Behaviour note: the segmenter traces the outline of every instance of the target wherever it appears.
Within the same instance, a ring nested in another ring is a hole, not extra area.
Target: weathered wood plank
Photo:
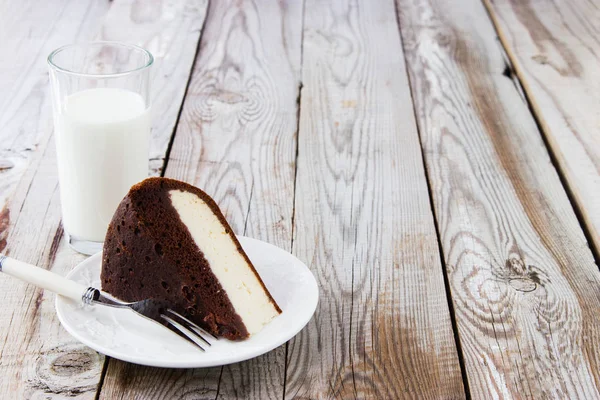
[[[7,322],[0,325],[0,397],[14,398],[79,396],[83,398],[94,398],[103,365],[103,357],[75,341],[60,326],[56,318],[53,305],[54,296],[0,275],[0,294],[3,306],[0,310],[0,320]],[[181,103],[188,77],[181,71],[190,71],[207,5],[206,0],[189,0],[185,3],[173,2],[138,3],[114,1],[100,34],[100,21],[94,22],[92,13],[77,16],[70,12],[62,24],[67,24],[71,20],[86,26],[89,38],[98,35],[116,40],[135,41],[150,48],[157,57],[154,81],[153,99],[156,105],[161,107],[173,103]],[[32,113],[30,118],[36,119],[35,123],[45,127],[32,162],[21,179],[9,206],[11,221],[8,231],[6,251],[11,256],[49,268],[63,275],[83,257],[72,252],[62,240],[55,151],[50,119],[48,110],[39,115]],[[170,106],[158,112],[153,127],[153,148],[157,149],[163,143],[163,155],[167,150],[166,145],[178,115],[178,108]],[[76,40],[85,40],[85,35],[78,36],[76,31],[43,50],[40,61],[45,71],[45,56],[52,48]],[[156,31],[147,27],[153,24],[161,25],[161,29]],[[38,93],[34,90],[30,95],[34,104]],[[43,104],[49,109],[50,105],[44,96]],[[47,78],[40,85],[46,90]],[[123,18],[123,14],[130,17],[127,23]],[[14,142],[21,144],[22,138]]]
[[[201,187],[216,200],[236,232],[270,242],[285,249],[291,247],[297,120],[297,104],[301,47],[302,1],[263,1],[251,2],[219,1],[211,2],[200,48],[166,170],[166,176],[186,181]],[[285,350],[283,346],[266,355],[246,362],[220,368],[188,370],[183,371],[143,368],[112,360],[101,394],[102,398],[200,398],[281,399],[283,395]]]
[[[0,252],[6,245],[6,238],[8,234],[9,218],[8,202],[12,197],[19,182],[27,172],[30,165],[39,161],[39,156],[47,144],[51,127],[51,108],[50,99],[47,92],[48,80],[46,57],[54,49],[77,38],[82,40],[91,39],[97,30],[108,8],[108,2],[94,1],[57,1],[50,4],[33,0],[18,2],[4,2],[0,4],[0,52],[3,56],[0,66],[0,146]]]
[[[316,275],[322,293],[316,316],[305,330],[289,344],[286,398],[389,399],[412,398],[459,399],[465,396],[445,291],[443,274],[402,51],[393,1],[368,2],[348,1],[307,1],[306,5],[296,201],[293,251],[299,258],[307,261]]]
[[[485,0],[501,39],[529,98],[532,106],[574,200],[582,216],[597,254],[600,254],[600,202],[597,197],[600,190],[600,105],[600,40],[600,7],[598,2],[582,0],[544,2],[527,0]]]
[[[47,153],[51,127],[51,107],[46,88],[48,84],[46,58],[51,50],[78,37],[84,40],[92,38],[108,8],[108,3],[89,1],[62,1],[49,5],[34,1],[3,3],[0,12],[0,51],[4,56],[0,73],[0,189],[0,249],[18,258],[47,267],[53,258],[59,242],[53,239],[57,232],[61,232],[58,218],[46,218],[50,208],[59,214],[56,182],[44,182],[47,175],[47,168],[54,167],[54,161],[46,161],[54,155],[53,148]],[[93,398],[103,361],[103,357],[79,344],[62,330],[56,317],[51,297],[32,287],[11,278],[0,276],[0,374],[0,398],[30,398],[43,394],[49,398],[64,395],[82,399]],[[20,211],[28,191],[35,193],[29,197],[33,207],[24,212]],[[36,184],[24,186],[23,181],[32,181],[35,175]],[[61,264],[69,260],[63,258],[56,261]]]
[[[401,27],[419,126],[439,229],[471,395],[475,399],[547,398],[590,399],[600,397],[600,274],[577,219],[550,159],[534,120],[513,82],[493,27],[482,4],[474,0],[397,0]]]

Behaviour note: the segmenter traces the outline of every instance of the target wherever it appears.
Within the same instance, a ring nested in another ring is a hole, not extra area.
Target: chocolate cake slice
[[[120,204],[109,226],[104,245],[101,277],[103,290],[124,301],[136,301],[148,298],[155,298],[170,301],[175,311],[182,313],[214,335],[240,341],[261,330],[263,326],[282,312],[270,294],[214,201],[203,191],[186,183],[166,178],[149,178],[133,186]]]

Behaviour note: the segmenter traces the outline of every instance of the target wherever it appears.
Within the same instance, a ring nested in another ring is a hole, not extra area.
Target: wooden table
[[[310,266],[320,286],[320,302],[315,317],[295,339],[260,358],[220,368],[181,370],[140,367],[103,356],[70,338],[56,319],[52,295],[0,274],[0,398],[164,399],[401,399],[547,399],[600,399],[600,274],[597,264],[600,238],[600,2],[591,0],[365,0],[143,1],[69,0],[4,2],[0,8],[0,251],[64,275],[84,257],[68,249],[61,225],[56,162],[45,56],[62,44],[93,39],[120,40],[146,46],[157,58],[153,82],[154,115],[150,174],[181,179],[201,187],[217,200],[237,233],[268,241],[295,254]]]

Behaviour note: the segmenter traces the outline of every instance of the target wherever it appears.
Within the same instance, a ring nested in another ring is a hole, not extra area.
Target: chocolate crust
[[[167,178],[149,178],[133,186],[120,204],[109,226],[104,245],[101,279],[103,290],[125,301],[136,301],[151,297],[169,301],[175,310],[182,313],[214,335],[236,340],[247,338],[249,334],[239,315],[235,311],[226,293],[212,272],[207,261],[199,250],[187,228],[181,222],[167,193],[171,190],[183,190],[195,194],[205,202],[219,219],[240,252],[251,267],[275,308],[281,313],[280,309],[266,288],[215,202],[203,191],[188,184]]]

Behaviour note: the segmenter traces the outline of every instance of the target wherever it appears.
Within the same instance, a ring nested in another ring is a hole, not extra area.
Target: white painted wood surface
[[[147,368],[109,360],[73,340],[57,323],[52,296],[0,274],[0,398],[162,399],[400,398],[463,399],[467,393],[473,398],[597,398],[600,379],[600,277],[584,236],[520,90],[520,77],[567,183],[598,246],[596,193],[597,173],[597,63],[598,9],[594,3],[485,0],[519,75],[513,74],[482,4],[475,0],[395,0],[364,3],[356,0],[300,1],[133,0],[25,2],[0,2],[0,51],[7,56],[0,63],[0,251],[64,275],[82,259],[63,242],[45,56],[58,45],[95,38],[133,42],[148,48],[158,57],[153,74],[154,111],[150,173],[185,180],[205,189],[220,204],[236,232],[262,239],[292,251],[313,268],[321,288],[321,304],[309,327],[288,344],[252,361],[219,368],[191,370]],[[467,386],[463,382],[451,319],[457,323]],[[444,282],[446,272],[454,309],[450,310]],[[432,211],[439,227],[440,249]]]
[[[308,263],[317,277],[321,295],[316,316],[300,334],[290,342],[285,398],[386,399],[414,398],[447,399],[465,398],[444,285],[443,274],[411,100],[393,1],[367,2],[337,1],[325,2],[306,0],[303,65],[293,253]]]
[[[415,107],[456,317],[470,392],[473,399],[591,399],[600,397],[600,273],[532,116],[514,84],[484,6],[477,0],[462,0],[459,8],[453,0],[397,0]]]
[[[64,273],[68,270],[68,257],[55,258],[62,233],[59,223],[59,209],[56,181],[48,178],[54,174],[48,171],[55,167],[53,142],[51,144],[51,106],[47,88],[48,84],[46,58],[53,49],[78,37],[84,40],[92,38],[108,8],[108,4],[94,1],[63,1],[40,7],[39,1],[5,2],[0,5],[0,37],[13,40],[0,40],[0,50],[3,54],[0,78],[0,184],[0,250],[18,259],[47,268],[57,261],[57,272]],[[25,399],[38,397],[55,398],[63,396],[93,400],[104,357],[75,341],[60,326],[54,310],[53,296],[8,276],[0,274],[0,374],[0,398],[13,399]]]
[[[18,3],[7,1],[0,3],[0,54],[2,54],[0,65],[0,252],[5,247],[10,221],[9,201],[13,201],[12,209],[20,207],[24,200],[23,194],[15,196],[16,187],[26,174],[29,180],[38,163],[50,137],[52,123],[51,106],[48,89],[48,78],[46,58],[52,50],[77,38],[81,40],[91,39],[99,28],[101,21],[108,8],[108,4],[101,1],[82,1],[58,0],[51,4],[43,4],[34,0],[25,0]],[[14,214],[12,220],[17,219]]]
[[[498,29],[499,35],[522,83],[552,151],[589,232],[596,251],[600,251],[600,153],[600,71],[598,67],[600,61],[600,6],[597,1],[579,0],[546,2],[542,1],[532,1],[484,0]]]

